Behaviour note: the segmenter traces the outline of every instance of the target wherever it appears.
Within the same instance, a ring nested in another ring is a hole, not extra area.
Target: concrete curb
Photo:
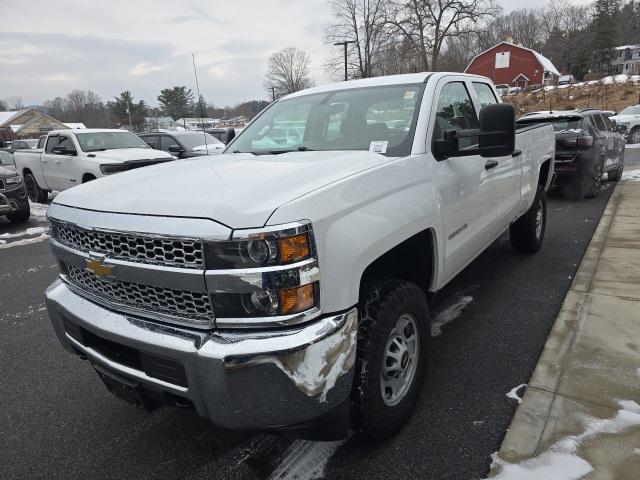
[[[561,435],[578,434],[581,428],[568,412],[576,411],[585,416],[606,417],[615,415],[617,404],[613,399],[618,391],[613,391],[611,401],[602,395],[591,396],[587,386],[581,391],[575,388],[574,384],[582,382],[591,387],[601,387],[599,378],[588,378],[589,369],[583,378],[576,380],[576,357],[583,355],[584,345],[576,348],[577,338],[583,343],[593,332],[593,316],[607,317],[607,313],[598,315],[592,311],[601,312],[603,301],[623,303],[626,299],[608,285],[611,294],[602,291],[593,294],[594,282],[605,247],[616,247],[615,242],[607,242],[623,198],[624,182],[618,182],[611,196],[581,262],[549,335],[538,363],[531,377],[525,394],[512,420],[497,457],[492,465],[489,477],[497,475],[504,464],[516,464],[537,456],[546,450],[554,437]],[[588,351],[589,359],[596,356],[592,352],[605,351],[608,345],[601,346],[596,338],[594,350]],[[604,354],[602,362],[609,362],[609,371],[619,375],[621,370],[611,366],[611,359]],[[617,318],[628,319],[624,312],[612,315],[612,323]],[[610,467],[605,459],[602,469],[609,471]],[[628,298],[635,305],[639,298]],[[603,478],[637,478],[616,476]],[[600,478],[589,474],[589,478]]]

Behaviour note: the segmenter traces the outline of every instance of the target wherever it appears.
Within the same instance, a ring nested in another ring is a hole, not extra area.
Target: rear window
[[[582,117],[549,117],[527,118],[526,117],[517,121],[517,125],[528,125],[546,123],[550,123],[553,127],[555,132],[562,133],[581,133],[583,129],[582,122]]]

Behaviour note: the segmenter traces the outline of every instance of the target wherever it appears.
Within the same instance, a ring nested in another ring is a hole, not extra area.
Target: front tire
[[[8,220],[13,223],[23,223],[27,222],[30,216],[30,207],[28,202],[25,202],[25,204],[21,205],[20,209],[14,212],[7,215]]]
[[[366,282],[362,285],[359,309],[360,317],[355,375],[351,399],[351,419],[354,430],[374,439],[381,440],[390,436],[402,427],[415,408],[426,373],[430,332],[430,316],[426,296],[416,284],[398,279],[379,279]]]
[[[633,144],[635,144],[640,143],[640,127],[634,127],[630,132],[628,136],[628,143]]]
[[[513,246],[517,251],[524,253],[534,253],[539,250],[543,242],[546,229],[547,207],[546,196],[543,187],[539,186],[533,203],[527,212],[510,226],[510,239]]]
[[[29,199],[33,202],[38,203],[45,203],[48,198],[48,191],[41,189],[32,173],[26,173],[24,176],[24,180],[28,195]]]

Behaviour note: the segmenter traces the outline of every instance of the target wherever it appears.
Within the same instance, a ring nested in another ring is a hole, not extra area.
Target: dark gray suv
[[[564,195],[570,198],[598,197],[602,177],[605,172],[609,180],[616,181],[621,178],[624,165],[625,138],[616,132],[610,120],[602,111],[595,109],[583,109],[581,110],[536,112],[527,114],[517,120],[517,126],[541,123],[549,123],[554,127],[556,138],[555,171],[557,175],[556,185],[561,189]]]
[[[5,151],[0,151],[0,216],[5,216],[12,222],[17,223],[26,222],[30,216],[30,207],[24,182],[16,170],[12,154]]]
[[[150,147],[171,153],[179,158],[187,158],[208,155],[213,155],[221,153],[226,146],[216,138],[206,132],[200,131],[159,131],[140,134],[138,136],[144,140]]]

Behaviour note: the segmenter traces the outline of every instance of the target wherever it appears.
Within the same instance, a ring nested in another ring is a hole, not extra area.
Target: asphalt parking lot
[[[614,186],[604,183],[599,199],[571,202],[553,195],[549,200],[549,219],[544,247],[535,257],[515,253],[505,235],[499,239],[439,294],[432,313],[442,324],[431,344],[430,368],[420,403],[409,424],[395,437],[379,445],[354,437],[339,443],[302,442],[275,435],[223,431],[200,419],[193,411],[164,408],[148,414],[130,407],[107,392],[89,364],[63,351],[53,333],[44,306],[43,291],[58,275],[54,260],[49,251],[44,207],[37,209],[28,225],[17,228],[0,219],[0,436],[4,442],[0,454],[0,478],[179,478],[198,479],[341,478],[466,479],[483,478],[488,471],[492,453],[497,451],[518,403],[505,395],[515,387],[528,381],[568,287]],[[627,150],[627,163],[640,163],[640,149]]]

